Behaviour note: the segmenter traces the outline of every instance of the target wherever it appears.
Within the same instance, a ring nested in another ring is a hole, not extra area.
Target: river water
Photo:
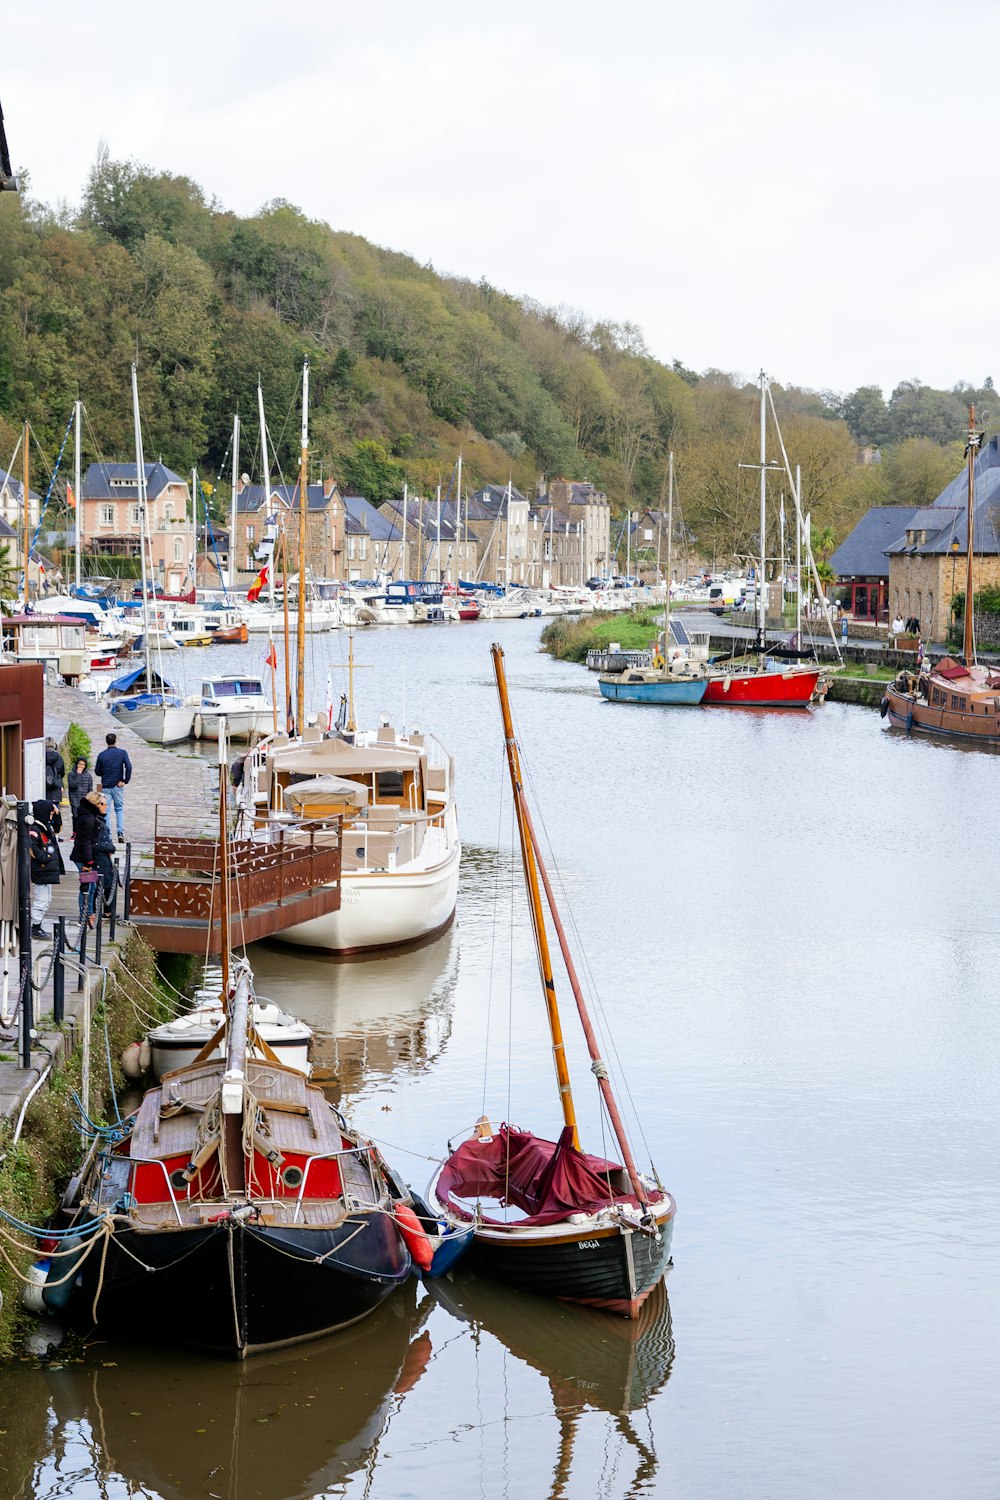
[[[603,703],[593,675],[538,653],[538,621],[359,633],[358,717],[369,724],[380,711],[438,733],[456,756],[465,859],[456,925],[419,952],[341,965],[271,945],[252,950],[259,990],[311,1022],[335,1098],[415,1185],[424,1186],[436,1156],[484,1110],[547,1134],[559,1121],[512,829],[488,642],[503,642],[519,735],[565,903],[579,933],[608,1054],[617,1055],[652,1159],[680,1204],[667,1295],[637,1333],[619,1320],[523,1298],[464,1273],[432,1292],[417,1283],[348,1335],[237,1367],[141,1345],[93,1345],[80,1362],[24,1363],[0,1375],[0,1492],[34,1499],[304,1500],[308,1497],[674,1497],[955,1497],[976,1500],[1000,1494],[998,1122],[1000,919],[995,909],[997,757],[904,738],[867,710],[830,704],[813,713],[655,709]],[[577,1045],[572,1052],[584,1145],[604,1150],[592,1081]],[[263,648],[205,652],[187,671],[253,669]],[[345,656],[347,642],[337,635],[310,643],[316,675]],[[136,1309],[150,1329],[169,1309]]]

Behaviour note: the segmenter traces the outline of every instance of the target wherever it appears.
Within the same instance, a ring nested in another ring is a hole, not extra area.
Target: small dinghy
[[[151,1030],[148,1037],[151,1051],[151,1068],[157,1082],[168,1072],[189,1066],[214,1037],[217,1045],[205,1056],[213,1059],[224,1056],[223,1031],[226,1015],[217,991],[212,997],[202,990],[196,998],[201,1001],[194,1009]],[[286,1013],[272,1002],[261,998],[253,1004],[252,1029],[283,1064],[309,1077],[312,1072],[308,1054],[313,1033],[306,1023]],[[250,1054],[256,1061],[264,1058],[264,1052],[255,1046]]]

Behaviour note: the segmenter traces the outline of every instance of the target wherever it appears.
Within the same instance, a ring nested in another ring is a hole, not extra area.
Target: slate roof
[[[953,540],[957,540],[959,554],[966,554],[968,539],[967,514],[967,472],[964,466],[930,506],[911,513],[908,520],[902,518],[895,537],[885,548],[888,554],[932,555],[949,554]],[[993,436],[981,449],[976,460],[974,479],[974,524],[973,545],[975,554],[1000,554],[1000,438]],[[926,542],[908,543],[906,531],[926,532]]]
[[[20,503],[22,492],[22,481],[0,468],[0,490],[6,488],[14,500]],[[40,496],[29,486],[29,499],[40,499]]]
[[[374,540],[389,542],[399,540],[401,535],[400,528],[393,523],[391,516],[386,514],[362,496],[344,495],[343,500],[345,515],[345,530],[348,535],[368,535]]]
[[[17,532],[9,524],[3,517],[0,517],[0,538],[13,538],[17,536]],[[31,493],[29,486],[29,497]]]
[[[237,513],[242,514],[253,514],[270,507],[266,504],[268,497],[276,500],[287,508],[296,512],[299,508],[298,484],[272,484],[266,488],[260,484],[249,484],[237,495]],[[336,495],[336,490],[326,495],[322,484],[311,484],[307,486],[307,511],[316,511],[325,509]]]
[[[420,517],[421,507],[416,501],[408,503],[406,509],[406,531],[415,530],[427,541],[436,541],[438,536],[438,508],[436,499],[424,501],[422,526]],[[440,532],[441,541],[451,543],[457,540],[458,517],[456,501],[441,500]],[[397,537],[401,535],[403,516],[403,502],[393,500],[386,503],[382,508],[383,514],[391,514],[395,525]],[[469,521],[493,518],[490,512],[480,516],[473,504],[468,517]],[[466,517],[466,506],[463,501],[462,514],[463,530]]]
[[[136,464],[132,463],[93,463],[89,466],[83,479],[82,498],[110,500],[116,498],[137,499]],[[161,463],[144,463],[147,498],[154,499],[170,484],[179,484],[187,488],[187,481]],[[111,480],[125,480],[129,483],[111,485]]]
[[[469,497],[469,520],[493,520],[499,514],[504,514],[506,510],[507,485],[484,485]],[[527,498],[512,486],[511,491],[511,501],[522,504],[527,504]]]
[[[857,577],[888,578],[889,566],[886,554],[888,548],[911,523],[909,518],[914,514],[909,508],[897,506],[872,507],[829,558],[830,565],[837,577]]]
[[[583,521],[569,518],[566,512],[556,507],[539,503],[529,508],[529,521],[539,521],[541,535],[553,531],[557,534],[578,534],[582,529]]]

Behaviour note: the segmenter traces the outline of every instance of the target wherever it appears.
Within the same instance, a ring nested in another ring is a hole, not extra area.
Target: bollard
[[[31,1035],[33,1024],[33,994],[31,986],[32,964],[30,851],[28,833],[29,803],[21,801],[17,805],[18,928],[20,1015],[20,1046],[22,1067],[31,1068]]]
[[[64,1020],[65,1000],[65,969],[63,959],[66,941],[65,926],[66,918],[60,915],[56,920],[54,935],[53,974],[53,1019],[55,1024],[60,1024]]]
[[[131,842],[125,844],[125,865],[123,907],[123,920],[128,921],[130,917],[131,885]]]
[[[104,892],[103,879],[100,879],[95,888],[94,913],[95,923],[95,939],[94,962],[100,967],[102,950],[103,894]]]

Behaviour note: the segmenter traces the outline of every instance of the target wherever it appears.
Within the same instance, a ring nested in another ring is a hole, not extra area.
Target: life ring
[[[403,1202],[397,1202],[394,1208],[394,1217],[401,1236],[415,1264],[425,1272],[430,1269],[433,1259],[433,1250],[430,1240],[413,1209]]]

